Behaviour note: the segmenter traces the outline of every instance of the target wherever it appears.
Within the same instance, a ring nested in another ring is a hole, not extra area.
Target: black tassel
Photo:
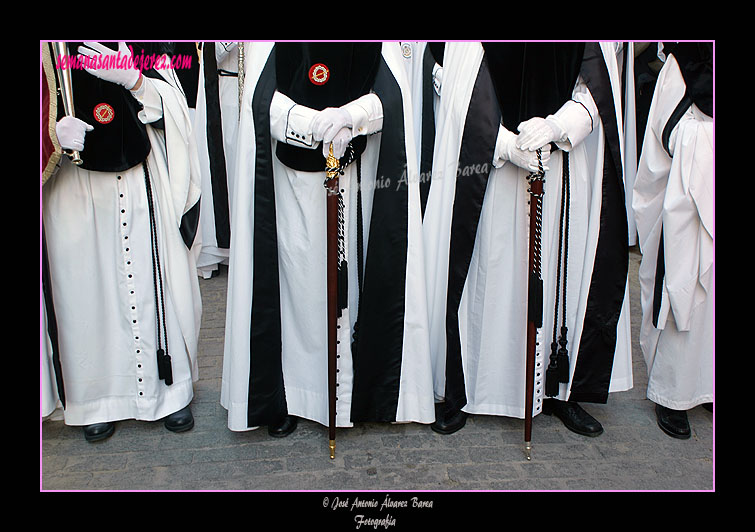
[[[567,328],[563,325],[560,330],[561,334],[558,342],[560,347],[558,348],[557,362],[559,373],[559,381],[563,383],[569,383],[569,365],[568,350],[566,349],[567,341],[566,337],[567,335]]]
[[[538,273],[533,271],[530,275],[529,284],[529,289],[528,310],[529,320],[533,322],[536,328],[540,328],[542,326],[543,314],[543,282]]]
[[[165,367],[163,361],[165,354],[163,349],[159,348],[157,351],[157,361],[158,377],[161,381],[165,379]]]
[[[559,391],[559,371],[557,358],[556,354],[557,350],[557,343],[553,342],[551,345],[551,354],[549,366],[546,370],[545,393],[546,396],[551,397],[558,395]]]
[[[337,286],[338,308],[338,317],[342,316],[340,312],[348,306],[348,266],[345,260],[338,265]]]
[[[163,357],[163,361],[165,369],[165,384],[169,386],[173,384],[172,375],[172,366],[171,357],[167,354]]]
[[[352,359],[357,361],[358,355],[358,340],[359,320],[357,319],[354,324],[352,336],[351,349]]]
[[[159,379],[164,380],[166,385],[170,385],[173,383],[172,376],[172,366],[171,357],[165,353],[161,348],[157,350],[157,359],[158,375]]]

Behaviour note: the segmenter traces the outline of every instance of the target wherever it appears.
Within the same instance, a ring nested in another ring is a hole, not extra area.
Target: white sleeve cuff
[[[215,48],[215,52],[216,62],[219,63],[229,54],[232,49],[236,47],[236,42],[217,42]]]
[[[283,94],[276,91],[271,102],[270,111],[270,126],[271,136],[277,140],[293,145],[309,148],[314,148],[318,143],[314,142],[312,137],[311,124],[318,111],[298,104]]]
[[[567,152],[580,143],[590,134],[597,125],[599,117],[596,105],[589,91],[580,78],[574,91],[572,99],[568,101],[552,116],[562,127],[566,134],[566,139],[555,142],[559,148]]]
[[[590,99],[593,108],[591,112],[587,103],[574,100],[570,100],[563,105],[553,116],[563,128],[566,133],[566,137],[556,142],[556,146],[567,152],[580,143],[590,134],[595,127],[595,121],[598,117],[598,113],[591,98]]]
[[[351,118],[352,124],[352,132],[354,136],[363,135],[370,135],[381,130],[383,121],[383,113],[382,104],[378,96],[374,92],[363,96],[341,107],[348,112]]]
[[[140,86],[137,90],[131,90],[130,92],[135,99],[142,105],[142,109],[138,114],[140,121],[145,124],[150,124],[159,120],[163,117],[163,109],[161,96],[153,84],[152,80],[146,76],[141,75],[142,82]]]

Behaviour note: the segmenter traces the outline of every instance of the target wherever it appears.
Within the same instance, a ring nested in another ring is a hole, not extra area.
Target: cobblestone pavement
[[[605,405],[582,404],[603,424],[605,432],[597,438],[585,438],[568,431],[556,417],[536,415],[533,425],[533,461],[525,461],[522,442],[523,420],[490,416],[471,416],[463,430],[443,437],[421,424],[361,424],[338,431],[336,457],[329,459],[327,428],[308,421],[300,421],[298,429],[286,439],[271,439],[265,429],[241,433],[230,432],[220,398],[227,275],[225,266],[215,278],[200,281],[204,307],[198,357],[200,375],[192,405],[196,427],[179,435],[166,430],[161,422],[124,421],[117,423],[114,436],[100,443],[86,443],[80,427],[69,427],[60,421],[43,421],[40,431],[40,490],[148,490],[359,491],[363,490],[457,492],[504,490],[712,491],[714,487],[714,415],[699,406],[688,412],[693,437],[681,441],[667,436],[657,427],[653,405],[645,396],[647,378],[646,367],[638,343],[640,313],[637,277],[640,255],[634,250],[630,255],[630,290],[632,318],[634,386],[630,391],[612,394]],[[339,497],[317,501],[324,507],[333,506]],[[383,504],[385,495],[374,496]]]

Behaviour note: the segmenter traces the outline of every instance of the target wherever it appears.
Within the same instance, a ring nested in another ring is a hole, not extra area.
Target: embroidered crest
[[[107,124],[111,122],[114,118],[114,110],[112,106],[106,103],[101,103],[95,106],[93,114],[96,121],[102,124]]]
[[[328,81],[329,77],[329,70],[327,66],[321,63],[317,63],[312,66],[309,71],[309,79],[313,84],[318,85],[323,85]]]

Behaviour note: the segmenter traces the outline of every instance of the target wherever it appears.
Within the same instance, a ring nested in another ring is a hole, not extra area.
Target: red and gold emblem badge
[[[96,121],[102,124],[107,124],[111,122],[114,118],[114,110],[112,106],[106,103],[101,103],[95,106],[93,114]]]
[[[325,64],[319,63],[315,63],[309,70],[309,79],[313,84],[318,85],[323,85],[328,81],[329,77],[329,70]]]

